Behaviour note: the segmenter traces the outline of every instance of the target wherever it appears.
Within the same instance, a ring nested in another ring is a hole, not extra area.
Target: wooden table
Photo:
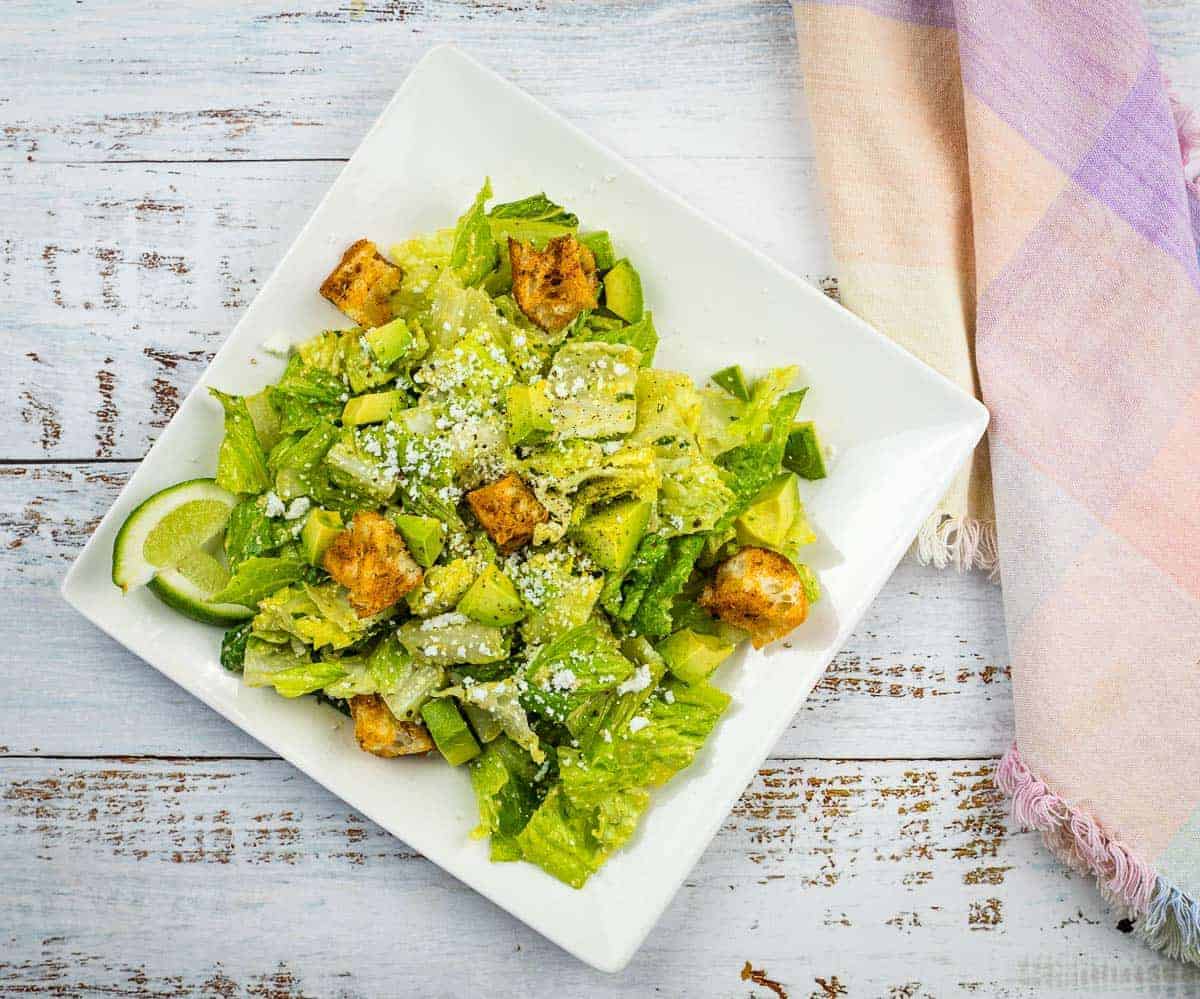
[[[990,772],[1011,738],[1012,714],[999,589],[983,580],[903,564],[762,769],[634,962],[618,977],[586,968],[362,818],[88,626],[62,603],[56,589],[70,561],[411,65],[432,44],[455,40],[793,270],[819,281],[830,271],[800,91],[790,10],[785,0],[610,2],[383,0],[259,0],[234,4],[8,0],[0,10],[0,139],[3,368],[0,372],[0,551],[0,643],[6,703],[0,736],[0,993],[122,995],[705,996],[1198,995],[1200,974],[1144,950],[1086,880],[1065,871],[1032,835],[1013,828]],[[1200,4],[1158,0],[1147,9],[1165,64],[1185,99],[1200,105]],[[480,172],[502,172],[480,148]]]

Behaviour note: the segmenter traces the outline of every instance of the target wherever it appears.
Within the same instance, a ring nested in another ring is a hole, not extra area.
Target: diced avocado
[[[411,332],[402,318],[396,318],[382,326],[367,331],[364,335],[368,346],[377,363],[383,367],[389,367],[406,354],[414,350],[418,345],[417,337]]]
[[[393,408],[401,399],[401,393],[397,391],[388,391],[358,396],[350,399],[346,402],[341,419],[344,426],[352,426],[382,422],[386,419]]]
[[[714,383],[742,401],[750,401],[750,391],[743,372],[740,365],[733,365],[719,371],[712,375],[711,379]]]
[[[800,505],[795,475],[785,472],[771,481],[755,498],[752,504],[735,522],[738,541],[743,545],[757,545],[778,550],[784,545]]]
[[[586,517],[575,530],[575,537],[581,548],[602,568],[609,572],[619,572],[627,567],[644,534],[653,505],[649,500],[631,499],[611,504]]]
[[[579,235],[578,240],[591,251],[595,259],[596,269],[601,272],[607,271],[613,267],[616,259],[612,243],[608,231],[596,231]]]
[[[586,324],[590,329],[596,332],[614,332],[625,328],[628,324],[623,320],[615,316],[608,316],[595,313],[588,316]],[[593,339],[605,339],[602,337],[593,337]]]
[[[457,766],[477,756],[481,750],[462,715],[452,701],[445,698],[432,698],[421,707],[421,716],[437,748],[451,766]]]
[[[513,444],[532,443],[545,437],[553,428],[550,412],[550,403],[543,388],[538,385],[515,384],[507,390],[506,403],[509,441]]]
[[[605,303],[607,309],[630,323],[637,323],[641,319],[643,312],[643,295],[640,277],[628,259],[623,258],[615,263],[604,277]]]
[[[522,619],[526,615],[523,603],[512,581],[493,565],[488,564],[459,601],[458,610],[477,621],[496,627],[505,627]]]
[[[317,508],[310,512],[301,531],[301,544],[307,559],[313,566],[319,566],[325,552],[339,533],[345,528],[339,512]]]
[[[734,651],[734,645],[726,643],[716,636],[700,634],[688,629],[683,629],[672,634],[657,645],[656,650],[663,658],[672,674],[689,685],[701,684]]]
[[[431,517],[400,513],[392,515],[392,520],[414,559],[423,568],[431,567],[442,551],[444,543],[444,528],[440,521]]]
[[[482,744],[490,743],[500,736],[503,730],[499,721],[490,713],[477,706],[467,702],[462,705],[462,709],[478,741]]]
[[[808,480],[816,480],[826,477],[827,473],[822,446],[813,422],[797,423],[790,432],[782,465]]]

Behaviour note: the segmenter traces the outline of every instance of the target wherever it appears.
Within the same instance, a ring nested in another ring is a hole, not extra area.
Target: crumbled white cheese
[[[636,733],[649,725],[650,723],[648,719],[642,716],[635,716],[630,721],[629,726],[631,733]]]
[[[280,517],[285,514],[286,508],[283,502],[280,498],[274,491],[270,491],[265,496],[265,500],[264,513],[269,517]]]
[[[563,668],[556,671],[550,678],[550,688],[555,690],[566,691],[574,690],[578,684],[578,679],[575,673],[568,668]]]
[[[272,355],[283,358],[287,358],[290,354],[292,346],[287,336],[281,332],[275,332],[260,344],[264,351]]]
[[[673,691],[668,689],[663,692],[663,700],[668,704],[673,704],[675,701],[675,695]]]
[[[618,694],[632,693],[642,691],[649,687],[652,681],[652,677],[648,666],[642,665],[637,668],[633,674],[616,688]]]
[[[286,520],[296,520],[304,516],[309,510],[311,506],[311,502],[308,497],[302,496],[294,499],[287,507],[283,515]]]

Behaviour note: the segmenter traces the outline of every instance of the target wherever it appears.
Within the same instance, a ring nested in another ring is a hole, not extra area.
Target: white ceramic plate
[[[703,217],[533,99],[450,47],[431,51],[412,72],[100,525],[65,580],[64,597],[109,635],[424,855],[578,957],[601,970],[619,971],[635,952],[825,668],[867,608],[987,425],[985,408],[811,287]],[[486,173],[491,175],[499,201],[543,190],[578,213],[587,225],[605,228],[638,266],[663,339],[656,364],[701,378],[734,361],[753,369],[797,362],[811,388],[803,410],[837,450],[831,477],[805,486],[805,499],[822,540],[809,551],[826,593],[808,621],[783,648],[735,656],[713,679],[734,696],[731,708],[693,766],[658,793],[633,841],[577,892],[527,864],[490,864],[485,843],[467,838],[478,819],[467,775],[434,759],[383,761],[358,751],[348,725],[330,725],[340,715],[308,698],[289,702],[269,691],[248,689],[218,665],[219,630],[183,619],[144,590],[124,596],[109,582],[113,536],[133,506],[172,482],[212,473],[223,421],[205,386],[249,393],[278,378],[284,363],[261,350],[262,341],[281,331],[295,341],[346,322],[316,291],[346,245],[364,234],[383,247],[420,231],[446,226],[469,204]]]

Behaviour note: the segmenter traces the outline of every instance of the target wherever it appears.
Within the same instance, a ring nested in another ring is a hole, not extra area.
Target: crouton
[[[535,528],[548,520],[548,513],[519,475],[510,474],[501,479],[468,493],[466,499],[480,524],[502,553],[511,553],[532,540]]]
[[[594,309],[597,304],[598,280],[593,253],[570,233],[550,240],[543,252],[530,245],[519,242],[510,237],[508,242],[512,274],[513,295],[522,312],[544,330],[554,333],[561,331],[584,309]]]
[[[377,756],[387,758],[424,753],[434,748],[434,744],[427,730],[420,724],[397,719],[378,694],[353,696],[348,702],[355,725],[355,736],[362,750]]]
[[[407,549],[402,539],[390,521],[378,513],[364,511],[356,514],[349,527],[335,538],[323,556],[322,565],[332,578],[350,591],[350,603],[360,618],[372,616],[394,605],[406,594],[421,583],[422,571]]]
[[[382,256],[373,242],[361,238],[347,249],[338,264],[321,285],[320,293],[362,328],[373,328],[384,324],[394,317],[391,295],[400,287],[403,275],[402,270]]]
[[[759,648],[786,635],[807,618],[808,605],[799,574],[789,560],[775,552],[757,547],[745,547],[722,563],[699,597],[698,604],[726,623],[749,632],[754,648]]]

